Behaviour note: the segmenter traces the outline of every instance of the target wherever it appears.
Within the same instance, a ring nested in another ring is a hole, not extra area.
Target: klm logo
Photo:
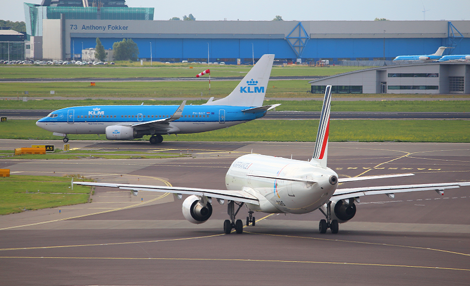
[[[263,93],[265,92],[265,88],[263,87],[258,87],[258,81],[254,81],[252,78],[250,81],[247,81],[247,85],[249,86],[241,86],[240,89],[240,93]]]
[[[104,111],[100,111],[100,108],[93,108],[93,111],[89,111],[88,114],[88,115],[93,116],[95,116],[104,115]]]
[[[119,130],[115,130],[114,129],[113,134],[117,135],[121,133],[120,132]]]

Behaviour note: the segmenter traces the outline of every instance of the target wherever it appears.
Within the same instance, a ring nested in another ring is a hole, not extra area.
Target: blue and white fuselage
[[[444,52],[447,47],[439,47],[437,51],[433,54],[425,55],[404,55],[398,56],[392,61],[422,61],[426,62],[433,61],[438,61],[442,56]]]
[[[162,124],[163,120],[169,120],[178,108],[178,106],[172,105],[165,106],[157,105],[138,106],[132,105],[126,105],[118,106],[114,105],[112,106],[80,106],[61,109],[51,112],[48,116],[37,121],[37,125],[46,130],[58,133],[69,134],[106,134],[106,128],[113,125],[133,127],[139,134],[134,135],[174,134],[195,133],[219,129],[228,127],[262,117],[266,114],[266,108],[257,112],[243,112],[243,110],[250,110],[252,106],[203,105],[191,106],[186,106],[179,118]],[[146,129],[154,129],[153,134],[144,134]]]
[[[264,116],[268,110],[280,104],[262,106],[265,96],[274,59],[274,55],[263,55],[258,62],[228,96],[214,101],[210,100],[202,105],[191,105],[187,106],[184,100],[180,106],[152,105],[114,105],[69,107],[51,112],[48,116],[39,120],[36,124],[43,129],[54,132],[55,135],[64,137],[64,142],[68,142],[67,134],[106,134],[106,138],[112,140],[131,140],[135,138],[141,138],[146,135],[151,135],[150,143],[154,144],[161,143],[163,139],[162,135],[175,134],[195,133],[209,131],[228,127],[259,118]]]

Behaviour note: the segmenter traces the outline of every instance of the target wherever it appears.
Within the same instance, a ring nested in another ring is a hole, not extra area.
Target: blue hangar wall
[[[80,54],[82,48],[94,48],[98,36],[106,49],[111,49],[114,43],[126,38],[132,39],[139,47],[139,58],[167,61],[193,60],[206,61],[209,53],[209,61],[224,61],[230,64],[240,58],[243,63],[250,63],[253,55],[256,59],[267,53],[274,53],[279,61],[294,61],[299,58],[305,61],[329,59],[335,62],[342,60],[357,60],[392,59],[398,55],[429,54],[434,53],[439,46],[449,46],[454,48],[446,50],[446,54],[470,54],[470,21],[396,21],[307,21],[303,22],[285,21],[280,22],[266,21],[148,21],[66,20],[64,31],[66,57],[71,58],[73,53]],[[120,27],[113,30],[109,27]]]

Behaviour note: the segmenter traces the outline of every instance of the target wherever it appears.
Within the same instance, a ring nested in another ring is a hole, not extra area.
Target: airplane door
[[[67,116],[67,123],[73,124],[74,122],[74,109],[70,109],[69,111],[68,109]]]
[[[293,197],[295,197],[295,194],[293,193],[292,186],[293,182],[286,182],[287,184],[287,192],[288,196]]]
[[[219,124],[225,124],[225,110],[221,109],[219,111]]]
[[[143,114],[142,113],[138,113],[137,115],[137,119],[139,122],[143,121]]]

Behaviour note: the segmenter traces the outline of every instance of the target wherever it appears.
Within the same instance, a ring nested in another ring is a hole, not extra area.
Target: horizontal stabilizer
[[[281,105],[282,104],[272,104],[274,105],[269,105],[258,107],[246,109],[242,110],[242,112],[249,113],[255,113],[266,110],[267,111],[268,111]]]
[[[346,178],[342,178],[338,179],[339,184],[340,183],[351,182],[367,180],[378,179],[390,178],[399,177],[411,176],[415,175],[411,173],[408,173],[404,174],[397,174],[387,175],[369,176],[360,177]]]

